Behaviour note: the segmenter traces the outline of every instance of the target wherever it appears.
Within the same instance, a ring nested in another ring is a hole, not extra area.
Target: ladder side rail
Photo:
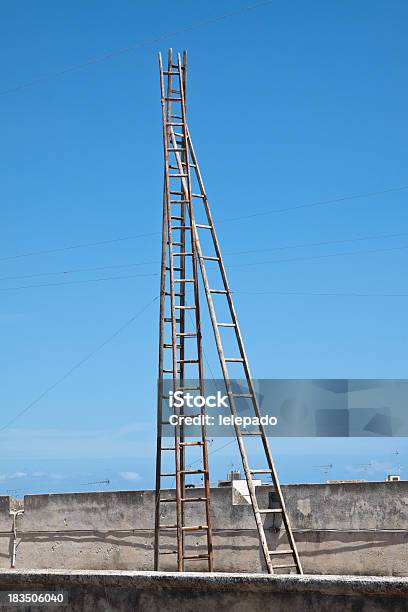
[[[234,418],[234,427],[241,456],[244,470],[246,478],[255,520],[257,526],[264,558],[269,573],[273,574],[273,568],[268,551],[269,550],[262,522],[259,511],[255,488],[241,431],[236,422],[237,412],[235,401],[233,397],[231,384],[228,370],[224,355],[223,348],[214,306],[211,296],[209,283],[197,230],[194,220],[193,219],[192,224],[196,242],[197,253],[208,305],[211,320],[224,379],[229,398],[230,410]],[[187,191],[187,186],[184,181],[183,188]],[[181,161],[178,157],[178,162],[181,167]]]
[[[249,364],[244,345],[226,273],[217,236],[216,231],[202,177],[190,134],[187,127],[188,141],[195,172],[201,193],[209,226],[211,227],[211,232],[215,251],[217,258],[232,319],[240,352],[242,358],[248,386],[255,414],[259,419],[261,414],[249,367]],[[293,534],[287,512],[285,503],[271,451],[269,443],[264,426],[260,424],[259,428],[264,449],[269,468],[271,472],[273,482],[282,510],[282,517],[286,528],[287,536],[293,552],[299,573],[302,573],[302,568]],[[213,302],[211,294],[208,286],[207,299]]]
[[[172,356],[173,392],[177,392],[177,336],[174,288],[174,275],[172,238],[172,234],[170,194],[171,189],[170,185],[169,168],[169,149],[168,145],[169,137],[169,126],[168,124],[171,120],[171,102],[166,98],[162,59],[159,54],[161,95],[163,133],[164,161],[166,206],[168,249],[169,285],[171,316]],[[183,548],[183,538],[181,504],[180,459],[180,428],[178,422],[175,426],[175,463],[176,485],[177,564],[179,571],[183,571],[184,567],[183,560],[184,553]],[[172,57],[172,51],[170,48],[168,57],[167,98],[171,98],[171,91],[172,77],[171,73]]]
[[[166,294],[166,268],[167,246],[167,218],[166,197],[165,190],[166,186],[164,183],[163,198],[162,235],[161,262],[160,287],[159,326],[159,358],[157,388],[157,416],[156,433],[157,437],[156,444],[156,467],[155,490],[155,522],[154,545],[154,570],[158,572],[159,566],[160,528],[160,514],[161,468],[163,406],[163,383],[164,333],[164,325]]]
[[[197,246],[195,228],[189,155],[187,130],[185,89],[187,72],[187,55],[185,50],[183,54],[183,65],[181,61],[181,57],[178,53],[178,67],[180,82],[182,127],[184,150],[181,156],[176,153],[177,163],[181,173],[187,174],[186,180],[182,177],[182,191],[185,195],[191,228],[191,258],[192,274],[194,281],[193,285],[195,309],[196,341],[197,347],[198,371],[200,394],[204,397],[204,373],[203,362],[200,305],[197,260]],[[210,492],[209,471],[207,439],[205,426],[202,421],[201,430],[201,439],[203,443],[202,447],[203,479],[206,500],[205,507],[207,530],[208,567],[209,571],[213,571],[213,556],[212,533],[210,499]],[[175,135],[172,127],[170,133],[174,148]],[[201,407],[200,414],[205,415],[205,408]]]

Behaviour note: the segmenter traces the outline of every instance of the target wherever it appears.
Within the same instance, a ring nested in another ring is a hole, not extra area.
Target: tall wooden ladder
[[[163,446],[162,428],[169,422],[164,420],[169,395],[165,394],[165,383],[170,381],[173,393],[191,391],[204,395],[204,380],[200,315],[197,254],[194,230],[189,153],[187,134],[185,95],[186,73],[186,54],[177,56],[175,63],[171,49],[168,56],[168,69],[164,71],[162,58],[159,53],[164,155],[164,187],[160,311],[157,434],[154,563],[155,570],[159,569],[161,555],[176,555],[178,571],[185,571],[186,561],[200,561],[206,563],[209,571],[213,571],[213,561],[207,440],[205,426],[201,425],[201,436],[194,440],[185,440],[183,424],[174,426],[174,445]],[[200,554],[188,552],[188,535],[204,536],[206,551]],[[186,487],[193,485],[185,480],[199,477],[203,485],[204,495],[193,496],[186,493]],[[202,508],[195,515],[203,517],[199,524],[187,524],[189,513],[185,506],[197,504]],[[163,532],[176,533],[176,548],[168,550],[162,544]],[[199,451],[199,465],[191,469],[187,455],[194,448]],[[169,463],[165,456],[170,454],[174,460],[174,470],[163,472],[161,467]],[[175,516],[175,523],[162,523],[163,516]],[[174,409],[175,416],[183,416],[184,409]],[[188,379],[196,380],[198,385],[188,386]],[[167,512],[167,505],[174,507],[175,512]],[[170,477],[175,484],[175,497],[171,485]],[[204,415],[204,407],[198,413]]]

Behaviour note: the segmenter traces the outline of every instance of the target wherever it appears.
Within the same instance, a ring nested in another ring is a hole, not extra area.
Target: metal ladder
[[[163,383],[167,379],[171,381],[173,393],[177,391],[198,391],[204,396],[204,379],[202,351],[197,256],[195,241],[189,154],[187,134],[185,94],[186,74],[186,54],[183,55],[183,64],[179,53],[176,65],[169,50],[167,71],[163,69],[162,57],[159,53],[164,155],[164,184],[160,313],[157,430],[154,565],[155,570],[159,569],[160,555],[177,555],[177,570],[184,571],[186,561],[206,561],[209,571],[213,571],[213,561],[207,440],[205,426],[201,425],[201,437],[196,441],[185,441],[183,425],[175,425],[174,446],[162,446],[162,427],[169,422],[163,420],[163,406],[170,396],[164,395]],[[186,554],[186,536],[199,533],[205,536],[207,550],[205,554]],[[186,495],[186,478],[198,475],[203,479],[204,495],[197,497]],[[185,506],[192,503],[202,505],[203,524],[187,525]],[[164,531],[176,532],[177,546],[176,550],[162,550],[161,537]],[[162,504],[175,504],[176,524],[162,524]],[[186,454],[191,447],[200,447],[200,468],[188,469]],[[174,455],[175,472],[162,472],[163,453]],[[162,486],[162,479],[175,478],[175,496],[169,497],[169,491]],[[187,377],[198,380],[197,386],[187,386],[185,382],[187,368],[195,369],[195,375]],[[186,314],[192,312],[194,328],[189,330]],[[185,411],[176,409],[174,413],[181,417]],[[192,288],[192,292],[187,292],[186,285]],[[194,294],[187,304],[186,297]],[[198,412],[204,416],[204,407]]]

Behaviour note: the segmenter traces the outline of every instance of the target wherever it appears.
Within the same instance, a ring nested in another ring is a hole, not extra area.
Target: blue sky
[[[330,377],[407,378],[407,297],[385,294],[407,294],[406,273],[408,238],[406,172],[407,141],[406,24],[408,8],[405,2],[276,1],[267,3],[178,1],[169,15],[165,1],[144,2],[55,1],[4,3],[0,10],[1,197],[3,214],[0,256],[1,428],[154,299],[158,292],[162,175],[161,127],[157,51],[189,49],[188,117],[219,233],[254,376],[285,378]],[[1,433],[0,492],[80,490],[88,483],[110,479],[114,489],[153,486],[158,307],[155,301],[128,327]],[[333,464],[330,478],[383,478],[387,472],[408,459],[405,440],[284,440],[272,444],[283,482],[319,481],[327,477],[317,465]],[[232,445],[211,456],[214,480],[239,461]],[[283,208],[381,191],[388,193],[279,212]],[[207,342],[208,361],[216,372],[216,354]],[[98,246],[61,250],[65,247],[105,241]],[[256,213],[266,213],[228,223],[222,221]],[[55,250],[21,258],[16,255]],[[340,295],[308,295],[314,292]]]

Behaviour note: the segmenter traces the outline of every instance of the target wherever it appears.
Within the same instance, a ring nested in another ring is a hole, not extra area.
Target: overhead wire
[[[151,300],[136,313],[131,317],[114,332],[108,336],[105,340],[94,349],[78,361],[66,372],[53,383],[50,385],[33,400],[29,403],[2,426],[0,426],[0,433],[9,427],[36,405],[53,390],[62,383],[77,370],[116,338],[147,310],[158,298],[160,296],[156,296]]]

